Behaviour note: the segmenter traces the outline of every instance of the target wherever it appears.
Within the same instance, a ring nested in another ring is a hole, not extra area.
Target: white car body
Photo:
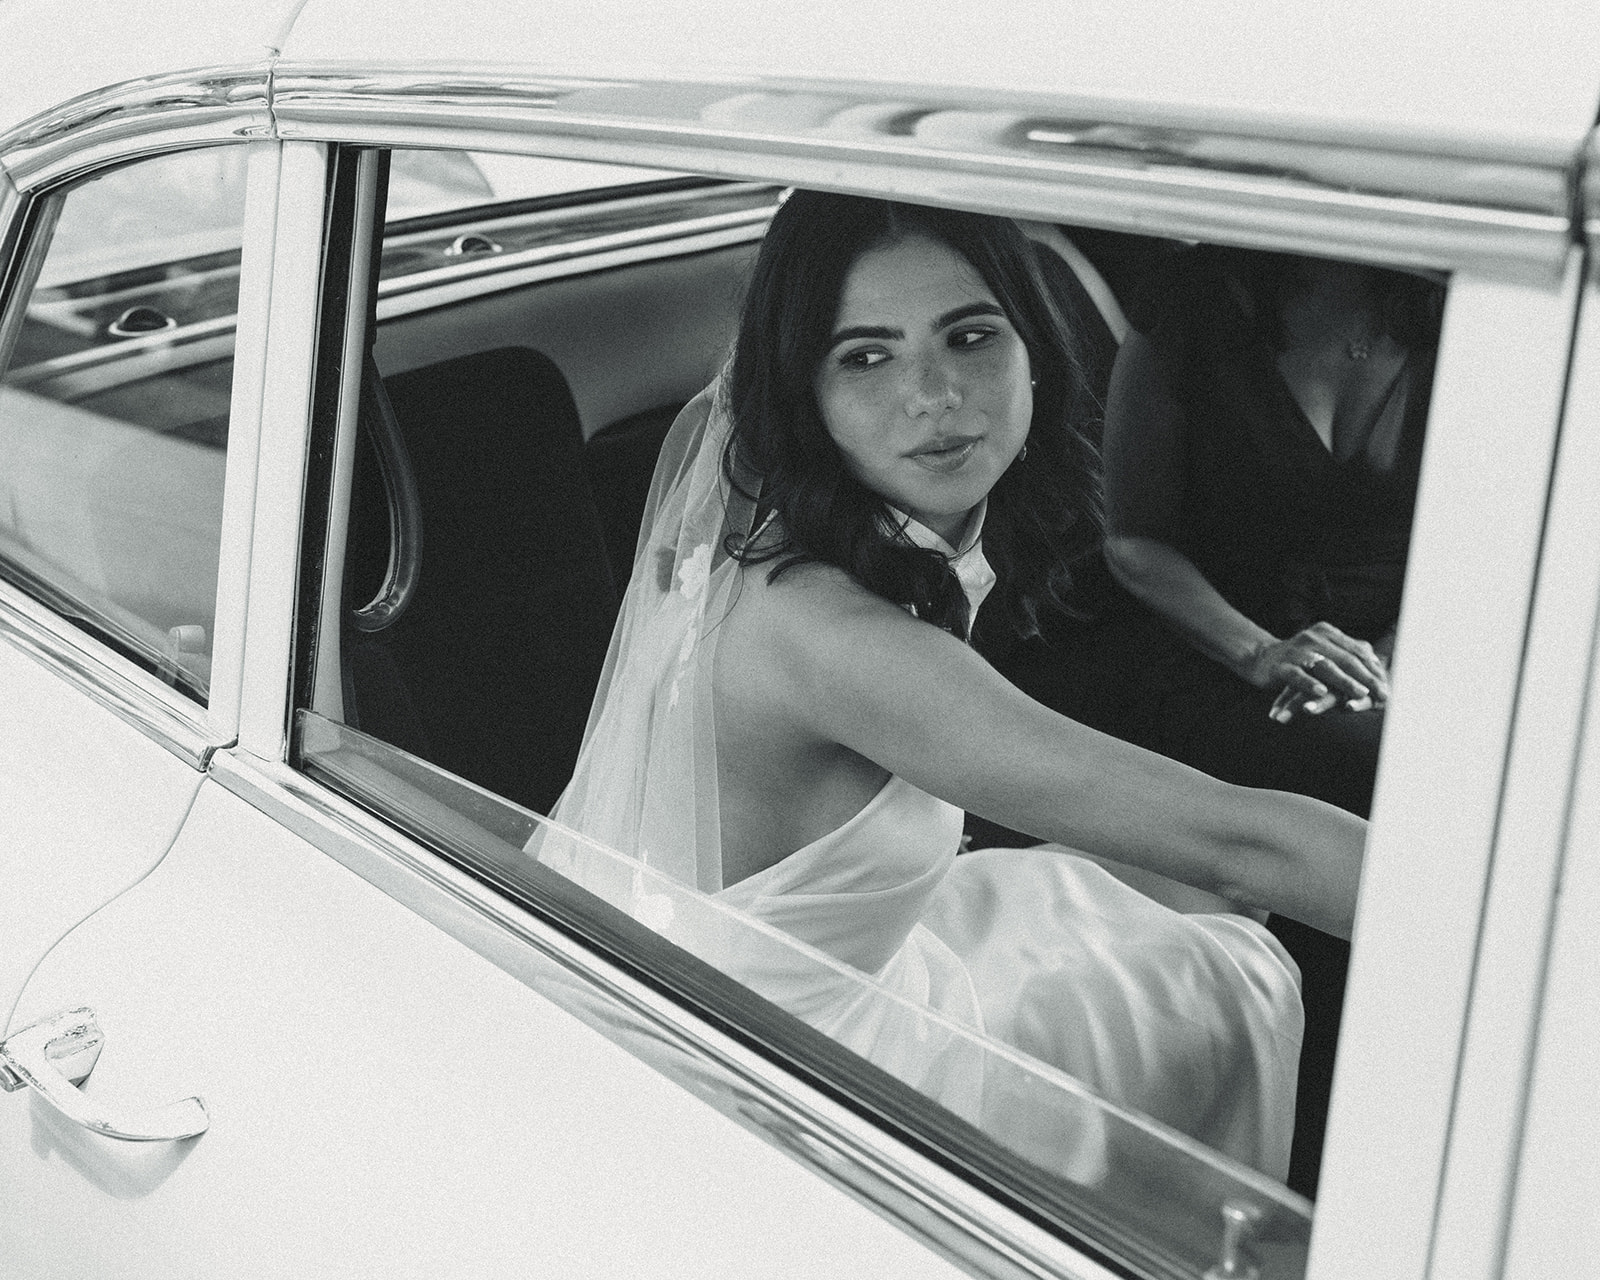
[[[201,1093],[213,1119],[203,1138],[134,1146],[85,1132],[23,1092],[0,1097],[0,1273],[11,1276],[803,1275],[1115,1275],[1127,1272],[862,1115],[292,767],[290,710],[328,147],[341,144],[512,152],[927,199],[995,212],[1448,271],[1451,280],[1401,632],[1404,662],[1387,727],[1307,1277],[1485,1280],[1593,1274],[1600,1266],[1600,934],[1600,502],[1600,299],[1593,268],[1600,188],[1585,183],[1600,92],[1600,11],[1583,4],[1190,6],[1162,1],[928,7],[474,0],[451,6],[347,0],[119,5],[12,0],[0,10],[0,251],[32,192],[113,159],[233,138],[249,158],[209,702],[201,707],[0,581],[0,1038],[54,1011],[92,1005],[107,1041],[85,1094],[129,1107]],[[905,103],[940,106],[912,137],[873,130]],[[1160,137],[1184,162],[1138,163]],[[1083,149],[1096,128],[1122,158]]]

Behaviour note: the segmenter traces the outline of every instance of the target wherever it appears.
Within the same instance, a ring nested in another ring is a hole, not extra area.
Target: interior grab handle
[[[209,1128],[209,1115],[201,1098],[191,1097],[162,1106],[114,1115],[75,1087],[91,1073],[105,1040],[91,1008],[81,1007],[52,1015],[21,1029],[0,1043],[0,1084],[7,1092],[29,1086],[65,1117],[88,1129],[114,1139],[133,1141],[171,1141],[197,1136]]]

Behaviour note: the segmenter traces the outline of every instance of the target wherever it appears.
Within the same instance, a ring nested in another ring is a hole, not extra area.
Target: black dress
[[[1320,619],[1373,644],[1390,634],[1398,617],[1432,379],[1433,345],[1413,345],[1394,391],[1405,398],[1398,432],[1382,465],[1364,449],[1339,460],[1319,438],[1277,370],[1275,345],[1247,311],[1247,296],[1230,281],[1228,254],[1200,249],[1175,260],[1156,304],[1139,317],[1183,415],[1181,536],[1178,545],[1229,603],[1277,637],[1287,637]],[[1332,713],[1279,725],[1266,716],[1274,693],[1255,689],[1200,653],[1143,608],[1119,599],[1102,644],[1114,644],[1123,691],[1114,717],[1124,735],[1233,782],[1308,793],[1365,816],[1369,808],[1383,713]]]
[[[1281,639],[1319,620],[1376,644],[1391,631],[1398,616],[1435,355],[1432,341],[1413,342],[1395,392],[1406,397],[1397,437],[1382,468],[1361,451],[1341,461],[1322,443],[1278,371],[1276,346],[1250,314],[1249,294],[1230,281],[1233,254],[1201,248],[1174,256],[1147,302],[1129,317],[1150,341],[1171,393],[1183,409],[1180,547],[1230,604]],[[1267,716],[1275,694],[1256,689],[1201,652],[1102,575],[1094,620],[1055,622],[1044,636],[1022,641],[977,636],[978,647],[1025,692],[1071,717],[1235,783],[1308,794],[1367,816],[1384,718],[1380,710],[1297,717],[1285,726]],[[1302,966],[1307,1019],[1291,1185],[1314,1194],[1348,955],[1348,945],[1294,922],[1274,918],[1270,925]],[[978,830],[975,840],[992,843],[997,833]]]

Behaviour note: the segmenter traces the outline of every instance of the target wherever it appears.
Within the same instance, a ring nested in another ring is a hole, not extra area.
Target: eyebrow
[[[987,302],[974,302],[954,308],[937,317],[931,327],[931,332],[937,332],[971,316],[980,315],[990,315],[1006,319],[1006,313],[998,304]],[[836,331],[831,337],[829,350],[845,341],[862,338],[874,338],[894,340],[905,338],[904,331],[897,328],[882,326],[852,326]]]

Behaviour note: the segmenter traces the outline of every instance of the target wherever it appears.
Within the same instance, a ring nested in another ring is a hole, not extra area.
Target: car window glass
[[[146,159],[58,189],[36,200],[0,331],[0,452],[8,461],[0,480],[0,568],[16,583],[202,703],[208,688],[232,374],[244,195],[244,149],[219,147]]]
[[[1303,996],[1306,1019],[1296,1115],[1292,1067],[1274,1105],[1295,1135],[1293,1161],[1271,1178],[1064,1071],[1044,1029],[1031,1039],[908,997],[882,966],[857,967],[763,913],[656,871],[545,820],[570,778],[636,552],[655,460],[674,418],[726,362],[751,261],[780,194],[769,187],[666,175],[617,187],[612,168],[551,161],[559,203],[494,210],[488,168],[466,154],[410,153],[392,177],[373,353],[348,473],[336,479],[331,540],[345,598],[339,619],[324,619],[315,699],[301,693],[300,764],[496,885],[594,921],[624,921],[637,963],[742,974],[748,1016],[788,1015],[795,1054],[818,1028],[919,1099],[939,1104],[938,1141],[1012,1160],[998,1176],[1137,1265],[1198,1275],[1217,1258],[1225,1217],[1253,1214],[1281,1275],[1302,1268],[1348,959],[1345,944],[1284,920],[1245,926]],[[1030,270],[1069,330],[1076,373],[1065,410],[1104,468],[1108,532],[1073,569],[1073,607],[1030,635],[996,626],[1001,610],[980,611],[973,645],[1028,695],[1091,726],[1246,786],[1299,791],[1364,814],[1381,730],[1445,284],[1438,277],[1061,225],[1028,224]],[[1195,592],[1164,601],[1146,588],[1138,555],[1158,542],[1225,598],[1239,628],[1273,651],[1263,672],[1225,667],[1206,646]],[[421,174],[472,195],[440,225],[406,214]],[[964,849],[1030,845],[1032,837],[969,817]],[[411,556],[415,590],[400,610],[374,609]],[[808,984],[854,1012],[832,1023],[793,995]],[[396,514],[414,492],[416,528]]]
[[[513,271],[549,273],[578,246],[624,253],[659,236],[662,227],[677,227],[691,218],[707,229],[734,229],[773,204],[773,190],[766,185],[719,182],[671,171],[492,153],[409,150],[392,153],[379,290],[386,314],[418,305],[418,300],[397,301],[402,295],[468,278],[481,279],[475,291]]]
[[[393,152],[387,206],[387,219],[392,222],[550,196],[654,182],[673,175],[658,170],[486,152],[460,152],[417,149]]]

